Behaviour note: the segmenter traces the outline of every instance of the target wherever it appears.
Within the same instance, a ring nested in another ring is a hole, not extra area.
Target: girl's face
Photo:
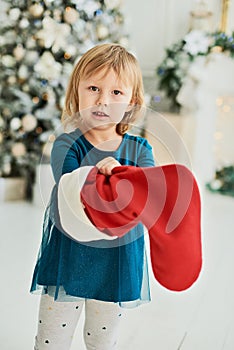
[[[129,110],[132,97],[132,87],[125,84],[118,79],[116,74],[112,69],[106,73],[105,71],[101,71],[87,78],[80,80],[78,89],[79,103],[79,111],[83,121],[88,128],[106,128],[118,124],[122,119],[125,112]]]

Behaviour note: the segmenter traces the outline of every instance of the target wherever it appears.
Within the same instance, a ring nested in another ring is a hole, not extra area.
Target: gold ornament
[[[44,10],[43,6],[40,4],[34,3],[36,4],[31,5],[29,8],[29,12],[33,17],[37,18],[41,17],[42,13],[43,15]]]
[[[35,104],[39,103],[40,100],[38,96],[34,96],[32,99],[33,103]]]
[[[54,134],[52,134],[48,137],[48,141],[52,143],[55,141],[56,137]]]
[[[58,22],[61,22],[62,17],[62,13],[61,10],[57,9],[56,8],[53,12],[53,19]],[[48,16],[52,15],[48,13]]]
[[[77,21],[79,17],[79,13],[73,8],[69,7],[66,7],[65,9],[64,16],[63,14],[65,22],[69,24],[73,24]]]
[[[19,44],[14,48],[13,52],[14,56],[16,60],[16,61],[20,61],[24,56],[25,55],[25,51],[24,47],[20,44]]]
[[[36,129],[36,133],[39,134],[41,134],[43,130],[41,127],[37,127]]]
[[[13,156],[17,158],[20,157],[24,156],[26,153],[26,146],[21,142],[16,142],[12,147],[11,149],[12,153]]]
[[[25,65],[21,65],[18,70],[18,76],[20,79],[20,80],[24,81],[28,78],[29,74],[28,67]]]
[[[22,121],[23,130],[26,132],[30,132],[34,130],[36,128],[37,124],[37,120],[34,115],[30,114],[25,114],[27,115],[23,116]]]
[[[64,58],[67,60],[71,58],[71,54],[70,54],[67,52],[64,53]]]
[[[10,85],[14,85],[17,81],[16,77],[12,75],[13,76],[9,76],[7,80],[7,81]]]
[[[104,25],[103,24],[99,24],[97,27],[96,31],[98,39],[101,40],[103,40],[107,38],[109,34],[108,28]]]
[[[30,90],[30,88],[28,84],[26,83],[24,84],[23,84],[21,88],[23,89],[21,90],[28,93]]]
[[[214,46],[213,48],[212,46],[211,52],[218,53],[222,52],[222,50],[223,50],[221,46]]]

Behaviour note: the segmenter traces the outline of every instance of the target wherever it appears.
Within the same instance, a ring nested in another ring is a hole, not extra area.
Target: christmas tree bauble
[[[25,114],[27,115],[23,116],[22,121],[23,130],[26,132],[28,132],[32,131],[36,128],[37,124],[37,120],[34,115],[30,114]]]
[[[15,117],[11,119],[10,126],[11,130],[15,131],[19,129],[21,126],[21,120],[17,117]]]
[[[26,65],[21,65],[18,71],[18,77],[23,80],[28,78],[29,74],[28,69]]]
[[[29,64],[37,62],[37,61],[39,57],[39,53],[37,51],[31,50],[29,52],[28,50],[25,56],[25,62]]]
[[[9,10],[9,16],[10,20],[15,21],[17,21],[19,19],[21,12],[19,8],[13,8]]]
[[[25,50],[23,46],[19,44],[14,48],[13,52],[15,59],[18,61],[22,60],[22,58],[23,58],[25,54]]]
[[[9,76],[7,80],[8,84],[10,85],[14,85],[17,81],[16,77],[13,75],[11,76]]]
[[[77,21],[79,17],[79,13],[74,9],[70,7],[66,7],[65,10],[63,17],[64,17],[65,22],[69,24],[73,24]]]
[[[24,156],[26,153],[26,145],[25,147],[24,143],[20,142],[16,142],[12,147],[11,149],[12,153],[13,156],[17,158],[20,157]]]
[[[29,12],[32,16],[36,18],[40,17],[43,13],[44,11],[44,7],[40,4],[34,3],[36,4],[31,5],[29,8]]]
[[[103,24],[99,24],[97,27],[96,32],[97,30],[97,36],[99,40],[103,40],[107,38],[109,34],[108,28],[104,25]]]
[[[16,62],[14,57],[10,55],[5,55],[3,56],[2,57],[2,63],[4,66],[9,68],[14,67]]]
[[[19,27],[22,29],[24,29],[28,27],[30,23],[29,22],[27,18],[23,18],[19,23]]]
[[[56,62],[53,56],[49,51],[45,51],[38,62],[36,64],[34,68],[37,73],[40,74],[41,78],[44,78],[49,80],[52,79],[58,79],[60,73],[62,68],[62,65],[58,62]]]

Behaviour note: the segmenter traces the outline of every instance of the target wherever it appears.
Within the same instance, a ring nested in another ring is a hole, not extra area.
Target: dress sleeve
[[[61,134],[55,141],[52,149],[51,156],[51,165],[54,178],[57,184],[63,174],[71,172],[76,169],[80,166],[80,156],[78,147],[74,139],[68,134]]]
[[[150,167],[155,166],[155,164],[152,147],[151,146],[146,139],[143,139],[143,143],[142,141],[141,146],[139,149],[138,162],[138,166],[141,167]]]

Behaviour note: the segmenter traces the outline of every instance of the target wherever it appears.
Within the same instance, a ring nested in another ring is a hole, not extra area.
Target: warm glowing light
[[[71,58],[71,54],[70,54],[67,52],[64,53],[64,58],[66,59],[70,59]]]
[[[215,46],[210,50],[215,53],[219,53],[223,51],[222,47],[220,46]]]
[[[230,112],[231,108],[231,106],[229,105],[224,105],[222,109],[224,110],[222,111],[226,113]]]
[[[223,134],[220,132],[215,132],[214,136],[215,140],[221,140],[223,138]]]
[[[223,103],[223,98],[220,97],[216,99],[216,104],[217,106],[221,106]]]
[[[54,134],[51,134],[48,139],[49,142],[54,142],[56,138]]]
[[[41,127],[37,127],[36,129],[36,133],[39,134],[41,134],[43,130],[42,129]]]
[[[43,93],[42,95],[42,99],[46,101],[48,100],[48,94],[47,93]]]
[[[33,103],[35,104],[39,103],[39,97],[36,96],[32,98]]]

